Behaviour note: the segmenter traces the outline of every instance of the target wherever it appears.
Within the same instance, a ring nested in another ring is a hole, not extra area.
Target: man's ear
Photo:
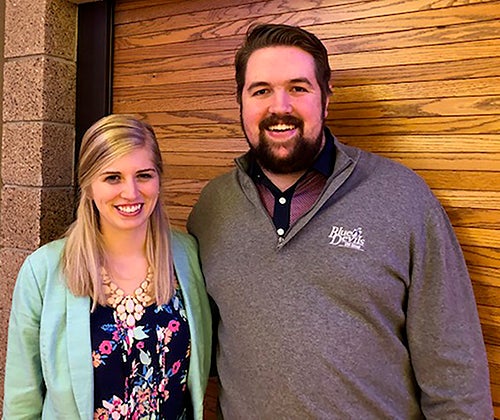
[[[328,114],[328,109],[330,101],[330,96],[332,95],[330,95],[326,97],[324,113],[324,118],[326,118]],[[329,85],[330,90],[332,91],[332,87],[333,86]]]

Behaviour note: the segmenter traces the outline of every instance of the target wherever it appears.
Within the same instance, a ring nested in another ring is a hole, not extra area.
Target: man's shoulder
[[[241,186],[238,179],[237,173],[238,169],[234,168],[230,171],[218,176],[207,183],[201,191],[197,201],[194,206],[189,216],[187,225],[188,231],[196,236],[195,227],[198,224],[204,225],[203,229],[213,222],[212,218],[218,218],[220,214],[225,213],[233,206],[235,202],[239,202],[241,195]]]
[[[234,168],[227,172],[217,176],[209,181],[202,190],[202,195],[209,193],[212,194],[220,194],[229,191],[236,181],[237,177],[238,168]]]
[[[399,180],[404,183],[413,183],[422,184],[423,180],[413,169],[401,162],[389,157],[374,152],[368,151],[352,145],[348,145],[340,143],[339,149],[345,153],[358,164],[358,168],[361,169],[370,170],[371,174],[390,178],[395,182]]]
[[[376,191],[381,197],[389,195],[398,196],[401,201],[408,200],[413,203],[416,198],[427,203],[435,203],[436,199],[432,191],[424,178],[413,169],[404,163],[383,155],[362,149],[356,146],[339,143],[337,150],[350,158],[355,164],[355,178],[360,179],[369,184],[372,191]]]

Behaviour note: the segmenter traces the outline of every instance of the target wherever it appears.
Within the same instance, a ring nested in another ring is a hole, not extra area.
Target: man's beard
[[[251,144],[246,133],[245,136],[249,145],[251,154],[256,158],[261,167],[275,174],[284,174],[300,172],[308,169],[312,166],[322,147],[323,143],[323,132],[322,128],[314,139],[304,137],[304,125],[303,121],[293,116],[288,115],[282,116],[271,115],[260,122],[259,127],[259,144],[255,147]],[[276,148],[266,136],[266,128],[278,124],[294,125],[298,130],[298,135],[290,140],[287,145],[290,152],[286,157],[277,157],[274,150]],[[324,117],[323,122],[322,126],[324,126]]]

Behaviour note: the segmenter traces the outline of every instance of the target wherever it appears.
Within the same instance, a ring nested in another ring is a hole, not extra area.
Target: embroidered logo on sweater
[[[354,249],[364,251],[364,245],[365,241],[361,227],[356,228],[352,230],[348,230],[341,226],[332,226],[331,233],[327,236],[331,239],[329,244],[334,246]]]

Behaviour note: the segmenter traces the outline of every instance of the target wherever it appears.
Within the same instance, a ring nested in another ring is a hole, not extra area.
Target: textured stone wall
[[[2,132],[1,152],[0,247],[0,338],[0,396],[3,394],[4,359],[7,340],[6,336],[12,291],[18,269],[26,256],[39,246],[59,236],[73,219],[73,180],[76,64],[77,5],[66,0],[5,0]]]

